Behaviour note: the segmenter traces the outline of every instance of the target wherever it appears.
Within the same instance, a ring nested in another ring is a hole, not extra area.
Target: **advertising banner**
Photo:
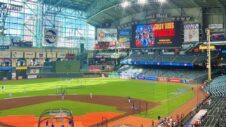
[[[146,80],[155,81],[158,79],[155,77],[145,77]]]
[[[2,67],[1,69],[0,67],[0,71],[8,71],[14,69],[11,67]]]
[[[184,27],[184,42],[199,42],[199,24],[185,24]]]
[[[11,58],[11,54],[10,51],[0,51],[0,58]]]
[[[45,28],[44,31],[44,39],[43,46],[56,46],[57,45],[58,37],[58,33],[56,29]]]
[[[36,58],[44,58],[42,59],[46,58],[46,52],[36,52]]]
[[[182,27],[181,29],[181,22],[168,22],[164,23],[151,24],[143,25],[136,25],[133,29],[133,40],[132,47],[135,48],[140,48],[157,47],[180,47],[182,43],[182,39],[180,35],[183,29]]]
[[[89,66],[89,70],[90,72],[101,71],[101,67],[100,66],[92,65],[94,66]]]
[[[137,76],[137,79],[141,80],[145,80],[145,77],[143,76]]]
[[[66,57],[66,53],[64,52],[57,52],[57,58],[65,58]]]
[[[39,74],[40,72],[40,70],[38,69],[30,69],[30,74]]]
[[[117,29],[108,28],[104,29],[106,28],[98,28],[97,31],[97,41],[100,42],[116,42],[117,40]]]
[[[27,78],[30,79],[37,79],[39,77],[36,75],[28,75]]]
[[[23,80],[23,76],[18,76],[18,80]]]
[[[12,67],[16,67],[17,65],[17,59],[12,59]]]
[[[33,66],[34,64],[33,60],[32,59],[28,59],[27,57],[26,62],[27,66]]]
[[[169,82],[180,83],[181,83],[181,79],[179,78],[169,78]]]
[[[190,84],[194,81],[191,80],[188,80],[185,79],[180,81],[183,83],[186,84]]]
[[[10,52],[12,53],[12,58],[24,58],[24,55],[23,57],[24,53],[23,52],[15,51]]]
[[[130,48],[131,40],[130,35],[131,37],[131,29],[122,29],[124,30],[120,30],[119,35],[119,48]]]
[[[157,80],[161,82],[167,82],[168,80],[168,78],[164,77],[158,77]]]
[[[16,80],[16,73],[14,71],[12,74],[12,80]]]
[[[23,66],[19,67],[16,67],[16,70],[27,70],[27,67]]]
[[[30,59],[35,58],[35,52],[25,52],[25,58],[32,58]]]
[[[56,52],[47,52],[47,58],[56,58]]]
[[[209,24],[208,28],[211,29],[223,29],[223,24]]]
[[[226,39],[226,33],[222,32],[220,33],[212,33],[211,36],[211,41],[225,41]]]

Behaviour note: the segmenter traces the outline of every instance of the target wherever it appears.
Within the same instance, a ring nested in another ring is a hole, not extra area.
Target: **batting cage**
[[[73,113],[69,110],[65,109],[50,109],[45,111],[40,115],[38,123],[38,127],[46,127],[50,126],[59,127],[57,126],[66,127],[74,127]]]

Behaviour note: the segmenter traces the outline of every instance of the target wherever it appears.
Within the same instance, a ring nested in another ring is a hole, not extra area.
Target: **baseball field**
[[[110,113],[118,115],[123,114],[131,114],[136,117],[156,120],[158,116],[164,117],[173,114],[177,110],[196,97],[196,91],[192,85],[175,83],[155,82],[132,80],[113,79],[103,78],[59,79],[51,79],[22,80],[18,81],[7,81],[1,82],[1,86],[6,87],[1,89],[0,94],[0,123],[4,123],[9,116],[14,117],[18,116],[31,115],[38,118],[38,117],[44,110],[51,109],[58,109],[63,108],[71,110],[74,116],[87,116],[91,113],[94,113],[108,116],[106,113]],[[128,102],[128,98],[131,98],[131,102],[133,102],[133,106],[140,110],[135,113],[131,110],[131,103]],[[62,93],[65,93],[62,101]],[[115,116],[112,115],[110,118]]]

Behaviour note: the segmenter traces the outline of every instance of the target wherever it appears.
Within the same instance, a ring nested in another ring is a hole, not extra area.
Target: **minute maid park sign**
[[[55,46],[57,43],[58,34],[56,29],[47,29],[47,27],[44,31],[44,46]]]

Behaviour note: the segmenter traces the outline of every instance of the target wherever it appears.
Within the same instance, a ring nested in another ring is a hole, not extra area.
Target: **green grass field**
[[[89,112],[101,112],[108,111],[119,112],[113,107],[100,105],[94,104],[84,103],[73,101],[63,101],[65,102],[59,101],[54,101],[52,102],[45,103],[33,105],[31,106],[27,106],[19,108],[2,111],[0,112],[0,116],[14,115],[18,115],[31,114],[36,116],[40,116],[41,115],[39,114],[48,109],[59,109],[63,107],[65,108],[63,109],[71,109],[69,110],[73,111],[73,115],[81,115],[85,114]]]
[[[159,115],[166,116],[192,98],[194,94],[191,90],[190,86],[188,85],[170,83],[150,82],[146,81],[128,80],[113,79],[103,78],[91,78],[87,79],[49,79],[29,80],[13,81],[3,82],[1,83],[7,87],[5,92],[0,91],[0,99],[9,98],[9,94],[11,93],[12,97],[35,96],[44,96],[48,95],[55,94],[58,88],[63,88],[67,89],[67,94],[89,95],[89,93],[93,93],[93,95],[104,95],[111,96],[130,97],[144,100],[156,102],[160,102],[162,104],[155,108],[148,111],[148,114],[139,114],[144,117],[155,118]],[[67,103],[63,105],[62,102],[52,102],[36,105],[13,109],[0,112],[0,116],[9,115],[14,115],[27,113],[36,115],[40,114],[43,110],[51,108],[66,108],[72,110],[76,115],[80,115],[89,112],[93,112],[106,111],[118,112],[114,107],[110,107],[90,104],[77,102],[71,102],[67,101]],[[75,107],[71,107],[72,103],[76,103],[79,105],[76,107],[76,104],[73,104]],[[93,107],[93,108],[85,111],[86,107]],[[34,113],[31,109],[34,108],[37,109]],[[57,107],[52,107],[53,104]]]

